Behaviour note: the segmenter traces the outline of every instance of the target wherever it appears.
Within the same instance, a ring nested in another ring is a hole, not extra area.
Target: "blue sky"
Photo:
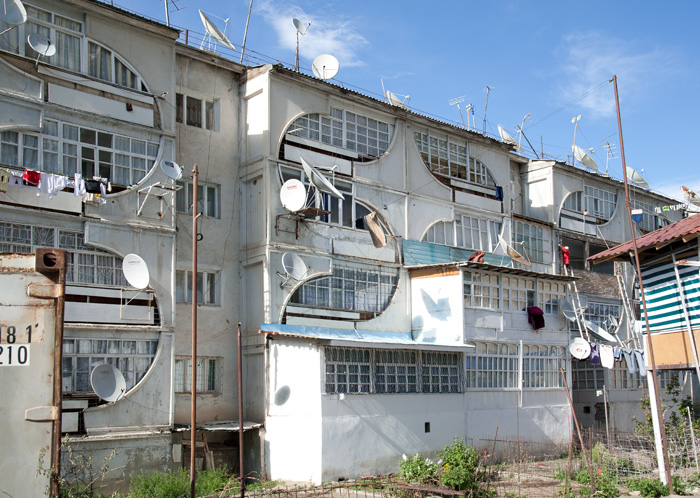
[[[592,152],[601,172],[606,172],[606,142],[613,144],[614,157],[609,160],[609,175],[619,179],[623,178],[613,84],[607,81],[617,74],[627,166],[643,172],[652,189],[682,200],[680,184],[700,192],[700,170],[693,147],[699,138],[700,36],[696,26],[700,13],[700,4],[686,2],[669,7],[651,1],[629,2],[590,1],[582,3],[543,1],[382,1],[254,0],[246,46],[250,64],[278,61],[292,68],[296,39],[292,18],[312,23],[300,44],[300,69],[310,74],[311,61],[321,53],[330,53],[340,61],[340,70],[333,82],[381,99],[383,86],[401,96],[410,95],[410,109],[461,126],[460,112],[449,100],[464,96],[461,109],[472,103],[477,132],[483,130],[486,87],[490,86],[485,133],[497,137],[499,124],[515,136],[523,117],[530,116],[522,128],[537,152],[564,161],[571,153],[574,131],[571,118],[580,114],[576,144]],[[197,10],[202,8],[223,31],[223,18],[229,18],[228,37],[240,51],[249,4],[249,0],[177,0],[170,10],[170,25],[191,30],[190,39],[200,40],[204,32]],[[116,5],[165,22],[163,0],[114,0]],[[238,62],[241,52],[221,51]],[[524,139],[521,144],[532,154]]]

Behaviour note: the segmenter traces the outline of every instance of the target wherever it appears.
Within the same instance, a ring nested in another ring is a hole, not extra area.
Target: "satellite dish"
[[[198,10],[203,24],[207,33],[212,37],[228,47],[232,50],[236,50],[234,46],[228,39],[208,17],[201,9]]]
[[[402,100],[398,98],[395,94],[388,90],[386,90],[386,95],[388,100],[391,105],[407,110],[407,107]]]
[[[285,272],[285,276],[277,272],[277,275],[285,279],[280,285],[281,289],[291,280],[300,281],[305,277],[309,270],[308,266],[304,262],[296,253],[290,252],[282,254],[282,265]]]
[[[498,239],[500,244],[504,249],[506,253],[512,260],[517,262],[523,265],[528,267],[532,266],[531,262],[525,257],[516,250],[509,245],[501,235],[498,235]]]
[[[505,143],[513,145],[519,148],[520,146],[518,142],[504,129],[499,125],[498,124],[498,129],[501,140]]]
[[[50,57],[56,54],[56,46],[51,41],[48,37],[42,36],[36,33],[33,33],[28,36],[27,41],[31,48],[39,54],[39,56]]]
[[[310,181],[318,190],[329,194],[344,201],[344,195],[338,191],[325,177],[312,166],[307,163],[303,158],[300,158],[305,172]]]
[[[559,299],[559,308],[562,313],[568,320],[572,322],[576,321],[576,311],[569,298],[563,298],[565,297]]]
[[[693,191],[684,186],[681,186],[682,191],[684,197],[688,202],[697,206],[700,206],[700,196]]]
[[[339,68],[339,62],[334,56],[327,54],[322,54],[315,58],[312,64],[312,70],[315,76],[323,80],[330,79],[337,75]]]
[[[292,21],[297,31],[301,36],[305,35],[307,30],[311,23],[309,23],[306,27],[299,19],[295,18]]]
[[[141,257],[135,254],[127,254],[123,260],[122,269],[127,282],[132,286],[138,289],[144,289],[149,286],[150,278],[149,270],[146,263]]]
[[[280,193],[280,199],[284,208],[292,212],[298,211],[304,207],[306,202],[306,190],[302,182],[296,179],[290,179],[283,184]]]
[[[584,324],[589,331],[594,335],[600,339],[610,342],[616,342],[616,338],[602,328],[589,320],[584,320]]]
[[[588,358],[590,355],[591,350],[590,345],[586,340],[580,337],[576,337],[578,338],[573,339],[569,345],[569,350],[572,356],[577,359],[582,360]]]
[[[110,364],[102,363],[95,366],[90,375],[90,381],[92,388],[99,398],[109,402],[114,402],[121,398],[124,394],[126,389],[126,385],[124,377],[120,370]]]
[[[572,149],[575,157],[579,162],[590,169],[598,171],[597,165],[591,156],[580,147],[576,145],[572,145]]]
[[[0,20],[2,20],[11,26],[17,26],[26,22],[27,18],[27,14],[25,8],[20,0],[3,0],[3,8],[0,8]]]
[[[160,160],[160,167],[164,174],[170,178],[174,180],[179,180],[182,176],[182,170],[180,166],[176,162],[168,160]]]
[[[646,181],[642,176],[642,175],[632,168],[630,167],[626,167],[626,176],[629,181],[643,188],[649,188],[649,184]]]

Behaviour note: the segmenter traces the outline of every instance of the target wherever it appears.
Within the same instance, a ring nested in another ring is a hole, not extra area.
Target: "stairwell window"
[[[176,122],[186,124],[190,126],[207,129],[208,130],[218,131],[218,109],[217,102],[181,93],[176,93]]]
[[[223,358],[219,357],[199,357],[197,360],[197,370],[196,389],[198,394],[203,393],[211,394],[221,392],[221,381],[222,375],[220,371],[223,363]],[[192,362],[190,358],[184,357],[176,357],[175,362],[175,393],[191,393],[192,387]]]
[[[201,182],[198,186],[198,212],[204,216],[216,218],[220,217],[220,185],[202,184]],[[177,183],[180,188],[176,194],[176,208],[178,212],[183,213],[192,214],[193,196],[194,184],[187,181],[181,181]]]
[[[219,272],[209,272],[203,271],[197,273],[197,300],[198,304],[209,305],[219,305]],[[192,272],[189,270],[176,270],[176,302],[181,303],[192,303]]]

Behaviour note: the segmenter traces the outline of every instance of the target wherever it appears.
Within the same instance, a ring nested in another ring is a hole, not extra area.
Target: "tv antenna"
[[[462,97],[457,97],[449,101],[449,105],[456,105],[457,108],[459,112],[463,125],[464,129],[468,129],[466,124],[465,126],[465,124],[461,109],[459,105],[460,103],[464,102],[465,96],[460,96]]]
[[[210,50],[216,51],[216,40],[231,49],[235,51],[235,47],[229,40],[226,35],[228,28],[229,18],[224,19],[213,14],[209,14],[224,21],[225,25],[224,32],[219,29],[201,9],[198,11],[206,31],[206,33],[200,45],[200,50],[208,42],[209,51]]]
[[[294,70],[298,72],[299,68],[299,49],[300,37],[305,35],[307,31],[311,24],[311,21],[305,26],[299,19],[295,18],[292,21],[296,29],[296,42],[295,63]]]
[[[171,4],[176,11],[177,11],[181,10],[177,3],[178,0],[164,0],[165,13],[166,19],[166,25],[170,27],[169,12],[169,6],[167,5]]]
[[[9,31],[15,27],[25,23],[27,19],[27,14],[25,8],[20,0],[3,0],[3,7],[0,11],[0,19],[7,23],[10,27],[1,32],[0,35],[1,35]]]
[[[576,144],[576,137],[578,122],[579,122],[581,118],[581,114],[578,114],[578,115],[572,118],[571,120],[572,124],[575,124],[574,136],[572,150],[575,150]],[[573,155],[572,157],[572,166],[576,165],[575,164],[575,160]]]
[[[327,54],[322,54],[315,58],[312,64],[312,71],[317,78],[324,80],[330,79],[336,76],[339,70],[339,62],[334,56]]]
[[[492,87],[487,85],[486,88],[486,94],[485,109],[484,113],[483,126],[482,133],[485,134],[486,122],[486,115],[490,90],[496,87]]]
[[[608,170],[609,160],[611,158],[615,158],[614,153],[615,144],[610,142],[606,138],[606,140],[603,146],[606,150],[606,174],[608,174]]]

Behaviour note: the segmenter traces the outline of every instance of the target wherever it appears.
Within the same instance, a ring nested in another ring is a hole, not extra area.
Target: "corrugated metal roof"
[[[447,347],[452,349],[473,348],[473,345],[461,343],[455,341],[442,343],[431,340],[431,342],[424,342],[413,340],[411,332],[387,332],[366,330],[333,328],[313,326],[282,324],[271,324],[261,323],[259,332],[274,335],[310,339],[356,343],[380,345],[399,345],[426,348],[433,347]]]
[[[667,226],[646,234],[636,239],[638,252],[654,248],[655,249],[669,244],[674,241],[681,240],[686,236],[700,233],[700,215],[694,215]],[[627,259],[627,254],[633,251],[633,243],[631,240],[601,252],[589,257],[588,260],[597,263],[617,259]]]

